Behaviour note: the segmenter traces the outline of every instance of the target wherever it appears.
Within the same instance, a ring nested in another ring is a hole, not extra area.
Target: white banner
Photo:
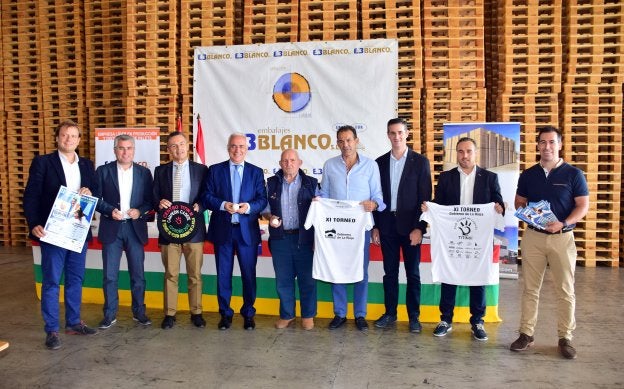
[[[304,162],[302,167],[307,173],[320,178],[324,161],[340,153],[335,146],[337,128],[348,123],[357,129],[362,154],[375,159],[390,148],[386,138],[386,122],[397,115],[398,89],[398,44],[396,40],[374,40],[285,43],[254,45],[201,47],[195,49],[193,110],[194,114],[194,134],[197,134],[197,115],[201,117],[207,165],[228,159],[227,139],[232,132],[247,134],[249,149],[247,160],[263,168],[266,175],[272,175],[278,168],[281,151],[286,148],[296,148]]]
[[[135,138],[135,153],[134,162],[149,168],[153,175],[156,166],[160,165],[160,128],[95,128],[95,148],[96,152],[95,165],[96,168],[107,163],[117,161],[113,150],[115,137],[119,135],[126,134]]]

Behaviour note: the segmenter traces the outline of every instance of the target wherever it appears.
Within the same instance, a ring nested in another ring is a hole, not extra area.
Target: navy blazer
[[[428,159],[420,154],[408,149],[404,168],[400,179],[397,196],[396,217],[391,214],[391,184],[390,165],[391,151],[375,159],[379,167],[384,202],[387,206],[383,212],[374,211],[373,215],[375,220],[375,226],[382,233],[389,234],[394,227],[400,235],[409,235],[411,231],[418,227],[424,234],[426,230],[426,223],[419,221],[421,214],[421,203],[431,200],[432,188],[430,165]]]
[[[172,202],[173,196],[173,162],[169,162],[155,168],[153,191],[153,207],[157,212],[159,209],[159,203],[161,199],[166,199]],[[201,199],[202,191],[204,187],[207,173],[208,170],[206,166],[189,160],[189,171],[191,183],[190,198],[190,205],[197,203],[200,208],[200,213],[204,213],[205,209],[202,205]],[[205,241],[205,223],[201,223],[198,233],[190,240],[190,243],[196,243]],[[159,244],[168,244],[169,242],[159,235]]]
[[[48,217],[52,208],[60,187],[68,185],[67,184],[58,150],[51,153],[35,157],[32,161],[30,168],[28,181],[24,191],[23,200],[24,212],[29,229],[29,237],[34,240],[38,241],[39,239],[32,235],[32,229],[38,225],[45,226]],[[81,187],[85,187],[89,189],[94,197],[99,197],[99,187],[97,183],[93,162],[87,159],[79,157],[78,164],[81,176]],[[91,241],[91,231],[89,230],[87,241]]]
[[[112,213],[114,209],[121,210],[120,201],[120,195],[118,175],[118,166],[116,162],[111,162],[97,168],[96,173],[99,185],[101,189],[101,198],[98,203],[97,210],[101,215],[98,233],[98,237],[101,242],[105,244],[113,243],[116,239],[120,226],[121,222],[112,218]],[[134,230],[140,241],[144,246],[148,241],[147,218],[147,213],[153,209],[152,193],[153,189],[153,182],[151,171],[147,168],[133,162],[133,167],[132,188],[130,200],[130,207],[136,209],[141,213],[140,217],[131,221]]]
[[[307,230],[304,227],[306,219],[312,200],[315,196],[319,181],[315,178],[307,175],[299,168],[299,177],[301,181],[301,186],[297,195],[299,230],[299,244],[312,244],[314,241],[314,227]],[[282,218],[282,212],[281,201],[284,178],[283,170],[280,169],[274,176],[268,178],[267,183],[268,200],[271,210],[271,214]],[[269,224],[269,239],[284,239],[284,231],[283,224],[276,228]]]
[[[476,166],[476,172],[473,196],[473,204],[486,204],[492,202],[500,204],[503,208],[503,216],[504,214],[504,204],[499,185],[497,174]],[[442,205],[460,205],[460,174],[457,168],[452,169],[440,173],[435,191],[435,197],[433,202]]]
[[[229,160],[210,166],[203,196],[203,203],[205,207],[212,211],[208,229],[208,240],[216,244],[222,244],[231,242],[232,231],[231,216],[229,212],[220,209],[222,202],[233,202]],[[260,243],[260,232],[258,218],[259,214],[264,210],[267,204],[267,196],[263,170],[253,164],[246,162],[244,164],[239,201],[241,203],[249,203],[250,207],[249,214],[240,214],[239,219],[241,234],[245,244],[256,245]]]

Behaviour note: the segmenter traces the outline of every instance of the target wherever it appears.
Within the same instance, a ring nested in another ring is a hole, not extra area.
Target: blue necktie
[[[242,167],[241,165],[234,165],[234,170],[232,180],[232,191],[233,203],[238,204],[240,195],[241,183],[241,178],[240,171]],[[239,214],[236,213],[232,215],[232,223],[239,223]]]

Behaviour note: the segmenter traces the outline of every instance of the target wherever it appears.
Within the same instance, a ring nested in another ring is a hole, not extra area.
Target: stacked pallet
[[[498,65],[496,90],[491,96],[496,98],[496,112],[495,121],[514,122],[522,122],[521,141],[521,171],[537,162],[536,141],[537,128],[547,125],[558,127],[559,122],[558,103],[558,95],[561,91],[562,57],[561,37],[562,33],[561,8],[561,0],[529,0],[524,1],[506,0],[498,2],[497,19],[498,45]]]
[[[624,35],[622,28],[624,24],[624,7],[621,2],[616,0],[596,2],[585,0],[570,1],[565,10],[569,32],[566,43],[567,69],[562,96],[562,125],[565,136],[564,147],[566,157],[585,172],[590,190],[590,208],[576,235],[579,253],[587,265],[593,265],[597,262],[612,266],[618,266],[619,243],[620,237],[622,158],[622,87],[624,81],[624,54],[622,50]]]
[[[358,38],[358,0],[300,0],[300,22],[299,41],[309,41],[354,40]]]
[[[59,122],[68,119],[75,121],[84,130],[87,118],[85,98],[85,60],[84,33],[83,23],[84,17],[82,6],[83,2],[79,0],[43,0],[38,2],[38,22],[40,38],[41,59],[39,63],[40,68],[45,77],[42,77],[43,111],[46,153],[56,149],[56,143],[54,134]],[[90,155],[89,146],[89,134],[85,133],[77,151],[79,155],[87,157]]]
[[[40,68],[41,44],[39,29],[37,3],[14,0],[2,0],[2,53],[4,77],[3,89],[4,107],[6,114],[6,147],[2,153],[6,155],[6,179],[1,187],[8,189],[8,197],[4,203],[8,211],[8,219],[4,220],[4,228],[8,233],[12,244],[28,242],[28,229],[22,209],[23,190],[28,178],[28,170],[32,160],[37,155],[44,154],[46,150],[44,118],[43,113],[42,76]]]
[[[126,125],[126,116],[125,107],[127,94],[126,69],[125,65],[126,53],[126,15],[125,0],[104,0],[100,2],[85,2],[85,37],[86,59],[86,105],[88,113],[88,127],[91,132],[89,137],[91,156],[95,157],[95,146],[94,129],[101,128],[122,127]]]
[[[234,45],[234,16],[235,10],[234,0],[182,0],[180,16],[180,48],[181,52],[180,59],[181,63],[180,68],[180,93],[182,101],[182,120],[184,133],[192,134],[193,112],[193,84],[194,62],[194,49],[198,47]]]
[[[362,0],[362,31],[363,39],[393,38],[398,40],[399,51],[398,78],[399,93],[398,98],[398,116],[408,121],[411,135],[410,142],[413,149],[418,152],[422,152],[421,109],[421,95],[424,83],[422,69],[422,51],[420,5],[420,1],[404,0]]]
[[[179,88],[177,72],[178,66],[176,42],[177,42],[177,3],[166,0],[128,0],[127,5],[126,56],[126,70],[128,89],[126,112],[126,125],[130,127],[161,127],[161,133],[165,134],[175,129]],[[161,160],[168,160],[168,155],[163,137],[161,144]]]
[[[0,185],[0,204],[10,204],[9,190],[8,185],[4,184],[8,182],[8,162],[6,153],[2,152],[0,155],[0,181],[3,185]],[[0,223],[5,227],[0,230],[0,245],[5,246],[11,244],[10,229],[10,222],[9,207],[3,206],[5,207],[0,207]],[[5,134],[7,133],[6,122],[5,98],[4,93],[0,93],[0,133]],[[4,63],[3,59],[4,55],[2,49],[0,51],[0,80],[4,80],[4,66],[1,65]],[[7,150],[6,140],[4,136],[0,136],[0,150]],[[0,20],[2,20],[2,10],[0,7]],[[0,41],[0,49],[2,46],[2,41]]]
[[[243,17],[243,44],[286,42],[296,42],[298,37],[299,9],[298,3],[288,0],[244,0]]]
[[[425,82],[424,105],[424,124],[426,143],[426,153],[432,164],[432,171],[438,174],[443,168],[444,151],[443,146],[443,124],[450,122],[464,122],[486,121],[486,97],[484,67],[484,21],[483,2],[471,0],[450,1],[442,0],[423,0],[424,44],[424,78]]]

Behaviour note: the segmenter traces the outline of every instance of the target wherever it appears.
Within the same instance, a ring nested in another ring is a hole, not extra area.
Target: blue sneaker
[[[487,341],[488,339],[487,334],[484,329],[484,325],[482,323],[478,323],[478,324],[472,326],[472,334],[474,338],[475,339],[479,341]]]
[[[433,335],[437,337],[441,337],[445,336],[448,332],[452,331],[452,325],[444,321],[441,321],[436,327],[434,330]]]

